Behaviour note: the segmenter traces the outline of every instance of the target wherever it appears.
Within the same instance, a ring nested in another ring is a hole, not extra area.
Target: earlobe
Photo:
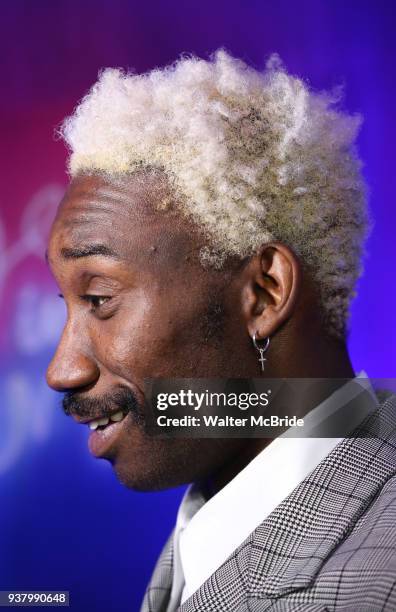
[[[274,242],[263,246],[260,250],[252,259],[247,271],[244,308],[249,335],[253,338],[255,332],[260,338],[272,336],[280,326],[291,317],[294,312],[301,284],[301,265],[297,256],[289,247],[281,243]]]

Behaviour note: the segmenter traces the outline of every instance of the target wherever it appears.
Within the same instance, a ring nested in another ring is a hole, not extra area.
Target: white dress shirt
[[[357,422],[351,424],[350,432],[359,424],[375,405],[375,395],[365,372],[360,372],[354,380],[343,385],[304,417],[304,437],[288,437],[289,430],[268,444],[252,461],[215,495],[206,502],[201,492],[193,484],[187,489],[180,505],[177,517],[174,540],[174,560],[172,592],[167,612],[172,612],[201,586],[251,533],[315,468],[335,447],[344,438],[328,438],[308,437],[323,418],[338,411],[357,395],[361,385],[373,395],[373,405],[358,412]]]

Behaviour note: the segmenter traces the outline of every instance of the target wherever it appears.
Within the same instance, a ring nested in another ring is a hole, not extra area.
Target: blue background
[[[181,52],[192,52],[205,57],[221,45],[257,68],[263,68],[270,52],[278,52],[289,71],[305,77],[316,90],[345,84],[345,109],[363,114],[365,120],[358,142],[371,192],[370,203],[376,224],[369,242],[366,273],[359,286],[359,296],[353,305],[349,345],[355,370],[365,369],[372,377],[395,377],[395,267],[394,238],[396,234],[394,146],[395,140],[395,24],[393,2],[353,0],[312,1],[157,1],[73,0],[0,2],[1,114],[0,251],[0,589],[70,590],[73,611],[138,610],[144,589],[160,549],[172,527],[182,490],[151,494],[137,494],[120,487],[107,463],[93,460],[86,448],[87,434],[63,416],[58,398],[46,388],[43,376],[64,320],[64,311],[43,260],[46,238],[52,217],[67,181],[65,174],[65,149],[53,136],[54,129],[96,79],[99,67],[122,66],[142,71],[174,61]]]

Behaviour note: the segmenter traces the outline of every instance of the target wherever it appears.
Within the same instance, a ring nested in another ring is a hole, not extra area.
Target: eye
[[[83,300],[91,304],[92,310],[94,311],[99,309],[110,300],[111,300],[111,296],[104,296],[87,294],[82,296],[81,296]]]

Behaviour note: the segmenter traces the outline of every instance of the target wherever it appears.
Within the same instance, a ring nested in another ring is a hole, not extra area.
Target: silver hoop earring
[[[258,352],[259,352],[260,356],[258,360],[261,365],[261,371],[264,372],[264,364],[266,360],[265,356],[264,358],[264,353],[268,350],[270,342],[270,338],[269,336],[262,341],[264,342],[263,346],[259,346],[257,340],[257,331],[256,331],[253,336],[252,341],[255,348]]]

